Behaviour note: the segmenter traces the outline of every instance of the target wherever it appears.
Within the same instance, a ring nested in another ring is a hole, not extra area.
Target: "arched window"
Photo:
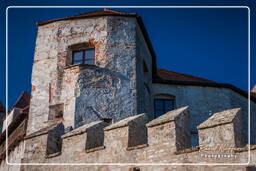
[[[174,110],[175,108],[175,96],[170,95],[166,94],[159,94],[154,97],[154,118],[156,118],[168,112],[169,111]]]

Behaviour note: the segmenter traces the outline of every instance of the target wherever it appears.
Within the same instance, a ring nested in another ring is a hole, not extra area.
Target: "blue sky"
[[[118,9],[115,10],[126,12],[136,12],[142,17],[157,56],[157,64],[159,68],[163,68],[182,73],[189,74],[209,79],[218,82],[231,84],[243,90],[247,90],[248,64],[248,12],[247,8],[239,9],[214,9],[158,9],[126,8]],[[37,28],[36,22],[49,20],[83,13],[96,10],[87,8],[63,9],[34,8],[34,9],[23,8],[21,9],[9,9],[9,15],[8,19],[9,25],[8,44],[9,78],[8,95],[9,107],[11,107],[22,91],[30,92],[31,86],[31,76],[34,51]],[[44,6],[49,5],[126,5],[248,5],[251,9],[251,48],[252,50],[251,55],[252,59],[251,64],[251,87],[255,84],[256,80],[254,75],[255,69],[253,68],[256,64],[254,59],[255,49],[255,13],[256,1],[230,1],[220,0],[211,1],[207,0],[203,1],[197,0],[161,1],[132,1],[134,0],[120,2],[118,1],[100,1],[96,0],[92,2],[74,0],[70,1],[56,1],[52,2],[47,0],[42,1],[22,0],[17,1],[4,1],[1,5],[1,52],[1,80],[0,99],[5,105],[5,8],[10,5],[40,5]]]

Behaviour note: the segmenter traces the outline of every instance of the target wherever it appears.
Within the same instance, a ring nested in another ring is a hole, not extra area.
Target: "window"
[[[174,98],[170,99],[169,97],[169,99],[165,98],[155,98],[154,101],[154,117],[156,118],[168,112],[169,111],[174,110],[175,107]]]
[[[73,51],[72,56],[72,62],[73,66],[75,64],[87,64],[94,65],[94,63],[95,49],[93,48],[87,48],[89,49],[77,50]]]
[[[49,113],[48,118],[49,122],[51,120],[57,121],[55,120],[61,119],[63,118],[63,114],[64,104],[55,104],[57,105],[53,105],[49,106]]]

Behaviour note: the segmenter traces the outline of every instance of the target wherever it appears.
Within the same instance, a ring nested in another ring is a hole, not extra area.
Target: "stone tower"
[[[27,135],[39,130],[56,121],[61,121],[66,128],[71,127],[76,128],[82,125],[98,120],[105,120],[115,122],[124,118],[141,113],[147,113],[151,119],[153,107],[151,93],[152,74],[155,70],[154,54],[141,20],[136,14],[128,14],[105,9],[100,11],[92,12],[71,17],[38,23],[38,29],[32,75],[32,96],[30,108]],[[88,63],[74,63],[74,53],[91,48],[93,59]]]

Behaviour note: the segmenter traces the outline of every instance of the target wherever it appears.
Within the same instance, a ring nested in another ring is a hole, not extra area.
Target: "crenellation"
[[[212,147],[212,142],[205,141],[205,139],[214,137],[211,133],[217,131],[212,128],[220,127],[223,132],[230,130],[232,125],[240,121],[235,119],[239,117],[240,109],[232,109],[221,112],[225,117],[219,113],[214,114],[212,119],[207,120],[198,127],[199,134],[200,140],[200,147],[191,147],[189,128],[189,112],[187,106],[166,113],[160,117],[148,122],[147,114],[141,114],[126,118],[118,122],[112,124],[102,121],[97,121],[81,126],[62,135],[62,147],[61,151],[55,151],[48,155],[47,158],[55,158],[56,161],[63,160],[67,162],[92,162],[92,159],[96,157],[98,161],[107,163],[112,162],[135,162],[137,158],[141,162],[182,162],[193,162],[200,159],[206,162],[221,162],[223,157],[230,162],[238,162],[238,155],[242,155],[243,151],[239,150],[238,146],[232,146],[222,145],[229,143],[226,139],[216,138],[219,143]],[[33,143],[37,146],[44,146],[47,150],[47,142],[45,145],[38,142],[42,141],[48,142],[51,140],[50,136],[51,130],[57,126],[53,126],[26,137],[30,139],[41,136]],[[38,151],[36,159],[41,160],[40,156],[46,153],[45,151]],[[168,159],[171,154],[175,158]],[[110,155],[111,158],[104,157]],[[31,149],[32,151],[37,149]]]

